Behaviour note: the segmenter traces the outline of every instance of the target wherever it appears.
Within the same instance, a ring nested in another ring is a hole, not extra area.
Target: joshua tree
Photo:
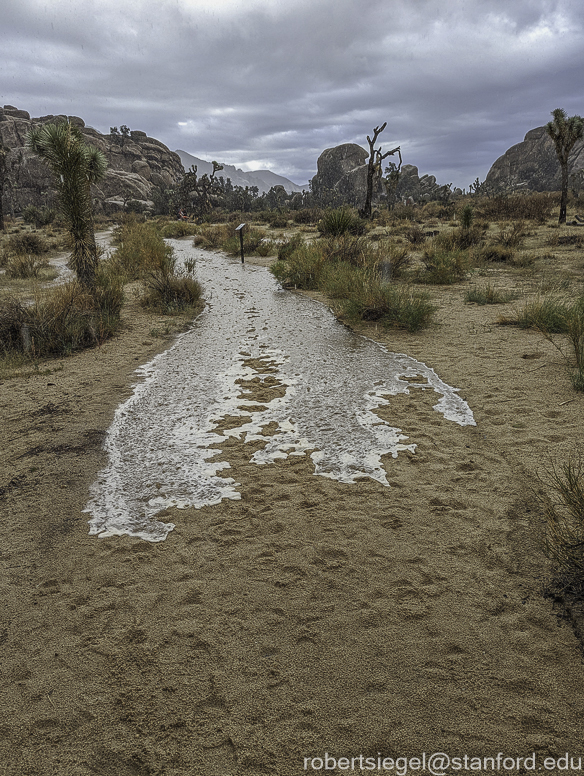
[[[553,120],[546,125],[546,131],[553,141],[561,168],[561,197],[559,219],[560,224],[566,224],[567,197],[568,193],[568,163],[570,152],[577,141],[584,136],[584,120],[578,115],[568,118],[565,110],[559,108],[552,111]]]
[[[81,130],[69,121],[56,124],[48,124],[31,131],[27,138],[27,147],[47,163],[55,177],[55,183],[60,199],[61,209],[69,230],[72,246],[72,254],[70,262],[80,282],[90,289],[94,289],[98,262],[97,246],[95,240],[90,186],[104,176],[107,166],[107,159],[99,150],[86,144]]]
[[[382,126],[374,128],[373,140],[368,135],[367,138],[370,150],[367,173],[367,187],[365,204],[360,212],[361,217],[366,218],[371,218],[372,212],[372,207],[373,187],[375,179],[379,180],[381,176],[382,168],[381,164],[383,159],[400,151],[400,146],[382,155],[381,149],[375,149],[374,147],[378,137],[387,125],[386,121]]]

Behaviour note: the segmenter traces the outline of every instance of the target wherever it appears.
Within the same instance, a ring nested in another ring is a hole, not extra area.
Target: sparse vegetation
[[[507,292],[499,290],[491,284],[487,284],[481,287],[475,285],[466,292],[464,299],[465,303],[472,303],[481,305],[494,304],[504,304],[518,298],[518,294],[514,292]]]
[[[545,518],[544,547],[546,553],[553,563],[553,579],[550,592],[574,600],[580,600],[584,594],[584,461],[581,454],[575,454],[560,466],[553,466],[545,477],[540,497]]]
[[[357,235],[361,235],[365,233],[366,229],[366,222],[356,214],[354,210],[346,206],[335,209],[326,210],[318,224],[318,229],[321,235],[336,237],[346,234]]]

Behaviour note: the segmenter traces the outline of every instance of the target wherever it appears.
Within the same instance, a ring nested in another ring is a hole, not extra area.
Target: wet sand
[[[363,326],[359,331],[434,368],[471,406],[478,426],[460,428],[432,409],[435,393],[413,389],[377,411],[418,447],[385,461],[390,488],[368,479],[349,485],[314,476],[311,462],[302,456],[259,467],[248,462],[256,446],[231,438],[223,444],[243,498],[200,509],[170,509],[164,518],[177,526],[163,543],[154,544],[130,537],[97,538],[88,534],[86,506],[90,486],[107,461],[101,446],[117,406],[130,395],[134,369],[151,359],[164,340],[150,336],[153,321],[131,300],[126,311],[127,329],[100,348],[44,365],[54,371],[1,382],[2,433],[1,662],[4,719],[0,722],[0,773],[45,775],[294,776],[305,772],[304,757],[402,757],[442,750],[454,757],[538,756],[581,755],[584,690],[580,644],[572,628],[540,594],[548,573],[538,542],[541,517],[531,491],[540,472],[581,444],[584,396],[573,391],[560,354],[537,333],[493,324],[497,316],[513,308],[463,305],[464,287],[433,290],[440,305],[437,327],[415,335]]]

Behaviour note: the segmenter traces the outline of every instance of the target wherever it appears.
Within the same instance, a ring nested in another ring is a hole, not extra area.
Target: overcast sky
[[[0,26],[0,102],[26,110],[33,116],[62,113],[79,116],[102,133],[124,123],[164,142],[172,150],[180,149],[207,160],[214,159],[249,170],[267,168],[302,185],[315,174],[317,158],[324,149],[350,141],[367,147],[366,137],[377,124],[388,123],[378,142],[386,150],[401,144],[403,161],[437,177],[438,183],[466,187],[478,176],[482,181],[493,162],[530,129],[548,122],[552,110],[561,106],[571,115],[584,113],[584,3],[580,0],[155,0],[2,0]]]

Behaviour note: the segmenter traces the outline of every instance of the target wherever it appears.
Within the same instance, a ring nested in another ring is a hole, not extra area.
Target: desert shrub
[[[515,252],[510,248],[499,244],[491,244],[479,248],[475,254],[477,261],[482,262],[506,262],[512,260]]]
[[[468,290],[464,299],[465,303],[473,303],[481,305],[492,304],[500,304],[507,303],[517,298],[517,293],[500,291],[490,284],[487,284],[483,287],[475,286]]]
[[[435,308],[430,301],[427,294],[415,292],[406,286],[396,286],[382,282],[371,273],[361,272],[360,283],[355,284],[350,297],[341,300],[336,304],[340,314],[350,320],[376,321],[387,327],[402,328],[413,333],[430,325]]]
[[[5,265],[7,277],[14,279],[37,278],[41,275],[41,273],[49,267],[49,263],[47,259],[35,255],[27,254],[15,254],[6,260]]]
[[[298,234],[294,234],[294,235],[279,245],[277,253],[278,260],[284,261],[288,259],[303,243],[302,237]]]
[[[532,253],[518,253],[520,254],[515,254],[510,258],[509,263],[514,267],[521,268],[525,268],[533,266],[538,257]]]
[[[350,207],[344,206],[341,208],[326,210],[318,224],[318,229],[322,236],[340,236],[345,234],[358,235],[364,234],[366,230],[366,221],[362,219]]]
[[[507,220],[531,220],[540,223],[545,223],[551,216],[554,207],[558,204],[556,196],[548,193],[531,193],[529,194],[514,194],[510,195],[500,194],[490,198],[480,198],[476,205],[476,210],[483,217],[494,221]]]
[[[513,221],[515,222],[505,224],[495,239],[496,243],[509,248],[520,248],[527,236],[527,230],[524,223],[521,221]]]
[[[475,214],[473,206],[468,203],[463,206],[459,217],[461,226],[464,229],[470,229],[474,219]]]
[[[286,261],[277,261],[271,265],[270,270],[283,285],[297,287],[309,290],[314,290],[318,288],[325,261],[323,254],[319,247],[313,244],[303,244],[292,253]]]
[[[346,262],[338,262],[333,264],[328,263],[323,265],[319,278],[318,288],[330,299],[347,299],[363,281],[362,276],[365,270],[361,269],[356,269],[354,265]]]
[[[366,238],[354,236],[348,233],[335,237],[326,237],[319,241],[318,246],[322,253],[325,261],[334,263],[339,262],[345,262],[356,267],[361,267],[373,264],[377,261],[378,249],[374,248]]]
[[[158,265],[150,269],[144,278],[145,292],[140,301],[143,306],[153,309],[164,314],[175,314],[183,311],[188,308],[194,308],[200,301],[202,293],[201,286],[188,269],[182,270],[177,269],[176,259],[172,254],[163,257]]]
[[[24,352],[35,358],[56,355],[68,355],[74,351],[100,344],[115,332],[119,324],[119,314],[122,298],[120,294],[112,291],[105,280],[98,277],[96,294],[91,294],[77,282],[57,286],[50,294],[36,300],[34,304],[28,305],[13,299],[3,299],[0,303],[0,341],[5,354]]]
[[[127,280],[133,280],[141,277],[152,269],[160,266],[166,258],[172,256],[172,248],[166,244],[155,223],[151,222],[142,222],[134,218],[127,218],[113,233],[112,240],[116,248],[111,260],[113,266],[117,267],[117,271]]]
[[[458,227],[449,232],[442,232],[434,238],[434,244],[437,248],[448,251],[455,251],[464,250],[478,245],[483,241],[484,231],[483,227],[479,224],[475,223],[468,228]]]
[[[499,323],[516,325],[522,328],[534,328],[551,334],[558,333],[567,333],[567,318],[570,305],[564,301],[549,297],[539,297],[526,303],[522,310],[518,311],[514,317],[501,319]]]
[[[444,203],[437,201],[431,201],[422,206],[419,211],[419,217],[426,219],[436,219],[443,220],[452,218],[454,210],[454,205],[451,203]]]
[[[228,224],[220,224],[218,225],[211,225],[199,226],[193,242],[194,246],[210,249],[219,249],[227,240],[233,236],[234,230],[232,226]]]
[[[243,235],[244,255],[262,255],[264,256],[277,253],[276,243],[266,240],[266,234],[265,230],[255,227],[244,229]],[[234,234],[230,229],[230,236],[223,242],[221,246],[224,251],[230,255],[235,256],[239,256],[241,252],[240,238],[238,234]],[[261,244],[265,242],[268,245],[266,250],[266,245]]]
[[[25,223],[34,224],[37,228],[39,227],[46,226],[54,222],[57,216],[57,212],[56,209],[47,207],[39,208],[31,204],[23,210],[23,219]]]
[[[422,260],[425,270],[419,271],[415,274],[415,281],[422,283],[441,285],[446,285],[459,282],[465,278],[469,265],[469,257],[464,251],[456,250],[444,250],[439,247],[433,248],[425,250]]]
[[[545,487],[541,497],[544,515],[544,550],[553,563],[554,581],[552,587],[558,592],[571,594],[581,598],[584,591],[584,462],[581,455],[575,455],[559,467],[552,466],[542,483]]]
[[[405,232],[404,237],[413,245],[418,245],[424,243],[426,239],[426,236],[424,232],[418,224],[412,224]]]
[[[548,238],[547,243],[548,245],[552,246],[571,245],[576,247],[580,247],[584,246],[584,234],[580,233],[563,234],[555,233]]]
[[[269,224],[270,227],[277,229],[286,228],[291,214],[281,211],[277,210],[269,211],[265,219],[265,223]]]
[[[536,328],[555,346],[565,359],[570,369],[571,379],[575,390],[583,390],[584,386],[584,295],[577,299],[568,301],[551,298],[538,298],[526,304],[522,310],[512,317],[501,317],[498,322],[503,325],[508,324],[517,325],[523,328]],[[567,353],[561,343],[552,335],[561,334],[566,335],[571,348]],[[575,372],[573,368],[575,363]]]
[[[15,254],[34,255],[40,255],[47,252],[48,248],[46,241],[41,235],[29,232],[19,232],[21,233],[10,235],[5,246],[7,250]]]
[[[182,221],[173,221],[165,223],[160,226],[160,232],[163,238],[176,239],[188,236],[194,236],[197,232],[197,227],[194,223]]]
[[[395,245],[385,243],[380,246],[381,259],[378,262],[377,266],[380,277],[386,280],[395,279],[401,276],[404,270],[411,262],[411,257],[407,248],[402,248]]]
[[[315,224],[323,217],[323,211],[319,208],[304,208],[293,213],[293,219],[295,223],[307,225],[308,224]]]

